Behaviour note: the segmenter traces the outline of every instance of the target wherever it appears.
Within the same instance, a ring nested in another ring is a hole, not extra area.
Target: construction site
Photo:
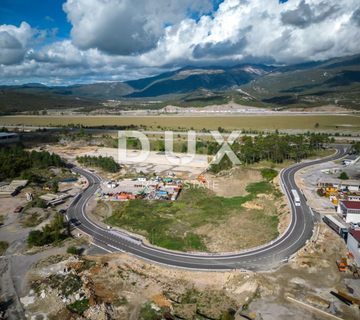
[[[138,199],[151,200],[169,200],[176,201],[182,188],[182,181],[169,178],[161,178],[159,177],[148,179],[144,177],[133,179],[125,179],[117,182],[113,181],[103,183],[101,192],[97,194],[97,197],[108,200],[123,201]]]

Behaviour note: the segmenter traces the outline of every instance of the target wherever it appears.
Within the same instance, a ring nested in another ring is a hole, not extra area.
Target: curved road
[[[89,187],[76,197],[68,210],[68,218],[78,229],[92,237],[95,243],[110,252],[124,251],[151,261],[176,267],[207,270],[221,270],[244,269],[256,271],[267,270],[287,261],[289,257],[303,247],[312,236],[314,227],[314,218],[312,212],[306,203],[306,199],[295,183],[295,173],[299,170],[308,166],[342,158],[349,152],[349,146],[336,146],[336,154],[327,158],[295,164],[283,170],[280,175],[280,180],[284,191],[291,205],[291,222],[286,232],[279,238],[264,246],[244,252],[223,254],[205,255],[174,252],[159,248],[146,245],[140,240],[118,231],[105,229],[97,225],[89,219],[86,213],[86,206],[88,201],[100,188],[101,179],[93,173],[76,167],[73,170],[86,177],[89,182]],[[291,189],[296,189],[301,199],[301,206],[295,207],[291,197]]]

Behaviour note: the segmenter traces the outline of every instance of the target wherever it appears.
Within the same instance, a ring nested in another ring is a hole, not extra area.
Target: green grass
[[[0,256],[5,253],[9,246],[9,243],[5,241],[0,241]]]
[[[69,305],[67,305],[67,308],[72,312],[74,312],[80,315],[82,315],[89,307],[89,300],[87,299],[82,299],[84,300],[77,301]]]
[[[214,226],[218,226],[227,222],[229,218],[235,214],[241,218],[246,211],[241,205],[256,198],[257,194],[262,193],[279,195],[277,191],[268,181],[251,184],[247,187],[248,195],[241,197],[226,198],[217,196],[211,191],[207,189],[191,187],[187,189],[184,187],[178,201],[153,201],[135,200],[124,202],[112,203],[113,207],[113,215],[106,220],[109,225],[118,226],[125,229],[145,236],[149,242],[164,248],[181,251],[206,251],[207,249],[203,242],[205,236],[200,236],[195,233],[196,229],[205,225],[210,224]],[[277,235],[277,225],[278,221],[277,217],[265,215],[262,210],[252,210],[251,219],[256,222],[260,222],[266,225],[274,239]]]

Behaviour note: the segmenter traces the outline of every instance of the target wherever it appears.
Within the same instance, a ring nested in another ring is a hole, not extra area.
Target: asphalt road
[[[280,180],[284,191],[290,202],[292,215],[291,222],[286,232],[279,238],[264,246],[236,253],[220,254],[190,254],[170,251],[146,245],[139,240],[124,233],[102,228],[89,219],[86,213],[87,202],[97,192],[100,187],[101,178],[90,171],[78,168],[72,169],[87,178],[89,182],[89,187],[76,197],[69,207],[67,214],[68,219],[81,231],[91,236],[96,244],[111,252],[127,252],[139,257],[159,263],[182,268],[209,270],[221,270],[244,269],[255,271],[268,270],[288,261],[291,255],[301,249],[312,236],[314,227],[314,216],[305,199],[295,182],[295,173],[299,170],[308,166],[342,158],[349,152],[349,146],[336,146],[337,152],[334,156],[326,158],[293,165],[283,170],[280,175]],[[297,190],[301,200],[301,206],[295,206],[291,197],[291,189]]]

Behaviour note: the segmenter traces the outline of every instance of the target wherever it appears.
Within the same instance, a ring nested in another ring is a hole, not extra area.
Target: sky
[[[147,77],[186,66],[228,66],[245,63],[261,63],[270,65],[288,65],[352,55],[360,53],[360,0],[147,0],[0,0],[0,84],[13,85],[28,83],[40,83],[51,86],[59,86],[99,82],[124,81]]]

